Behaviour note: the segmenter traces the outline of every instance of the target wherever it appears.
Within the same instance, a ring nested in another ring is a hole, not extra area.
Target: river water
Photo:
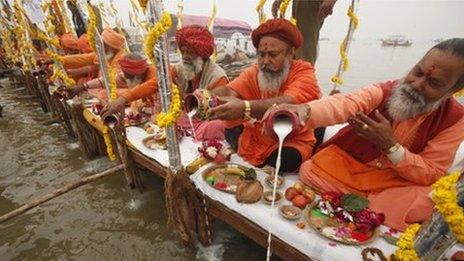
[[[214,244],[206,249],[200,246],[189,248],[182,247],[177,236],[166,226],[166,216],[163,187],[163,180],[148,173],[143,174],[146,189],[143,194],[127,188],[122,173],[86,185],[52,200],[22,215],[0,225],[0,260],[146,260],[264,260],[266,251],[222,222],[216,222]],[[4,108],[4,117],[0,119],[0,216],[41,194],[46,194],[68,182],[105,169],[113,164],[104,157],[90,161],[84,159],[76,142],[69,139],[60,125],[47,126],[43,124],[50,116],[44,113],[36,102],[21,98],[26,91],[13,88],[3,79],[0,83],[0,103]],[[351,66],[345,77],[344,92],[355,89],[367,84],[384,80],[400,78],[412,67],[434,43],[430,42],[415,43],[411,48],[381,48],[379,41],[359,42],[352,43],[350,55]],[[316,65],[318,79],[324,93],[330,92],[330,78],[335,72],[338,65],[338,42],[334,41],[320,43],[320,56]]]

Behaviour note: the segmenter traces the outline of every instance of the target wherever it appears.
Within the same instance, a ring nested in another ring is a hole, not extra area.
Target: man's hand
[[[127,102],[125,98],[121,96],[122,97],[119,97],[115,100],[108,103],[102,110],[100,114],[102,119],[110,115],[117,114],[123,111],[125,107],[126,102]]]
[[[325,0],[321,3],[318,14],[318,19],[322,22],[325,18],[333,13],[333,9],[336,2],[336,0]]]
[[[242,119],[244,115],[245,107],[245,103],[244,101],[232,96],[227,96],[223,97],[217,97],[222,104],[213,108],[209,111],[211,119],[232,120],[238,119]]]
[[[310,111],[311,113],[310,106],[307,104],[280,104],[271,107],[267,110],[262,119],[263,122],[266,121],[271,113],[277,110],[284,109],[286,109],[298,115],[300,122],[301,126],[305,126],[306,122],[309,120],[310,116]]]
[[[393,129],[389,121],[376,109],[375,114],[378,120],[378,121],[368,117],[364,113],[360,112],[354,117],[349,120],[349,124],[354,128],[358,135],[370,140],[376,144],[380,147],[382,151],[386,151],[397,143],[397,142],[394,136]]]
[[[86,90],[86,87],[83,85],[75,85],[77,86],[69,87],[65,88],[64,90],[64,94],[66,98],[67,99],[71,99],[75,96]]]

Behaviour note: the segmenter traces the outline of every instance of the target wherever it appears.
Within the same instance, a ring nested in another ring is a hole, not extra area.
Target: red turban
[[[303,37],[301,33],[298,28],[289,21],[280,17],[275,19],[271,19],[262,24],[252,32],[251,38],[254,46],[258,48],[260,40],[263,36],[269,36],[274,37],[285,42],[289,44],[297,49],[303,44]]]
[[[77,46],[83,54],[84,53],[88,53],[93,52],[92,48],[91,48],[86,34],[82,34],[78,39],[77,42]]]
[[[181,47],[186,47],[194,52],[201,57],[205,59],[209,58],[212,54],[214,49],[214,38],[212,34],[205,28],[197,25],[187,26],[183,27],[176,32],[176,40],[180,50]]]
[[[61,46],[66,49],[78,49],[77,44],[77,38],[73,35],[70,33],[66,33],[62,35],[61,34],[60,40]]]
[[[101,35],[104,43],[113,48],[118,50],[122,49],[125,43],[125,39],[124,36],[119,33],[108,27],[104,29]]]
[[[118,61],[122,71],[130,75],[134,76],[143,74],[148,68],[148,64],[145,59],[140,60],[132,59],[127,55]]]

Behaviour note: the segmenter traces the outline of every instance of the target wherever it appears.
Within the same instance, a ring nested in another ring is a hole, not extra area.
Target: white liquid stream
[[[271,212],[271,224],[273,221],[273,210],[275,205],[276,187],[277,189],[278,174],[280,170],[281,160],[281,155],[283,143],[288,134],[290,134],[292,130],[292,121],[288,118],[276,118],[273,125],[273,129],[279,139],[279,143],[278,152],[275,171],[273,185],[272,197]],[[271,256],[271,246],[272,224],[270,225],[268,236],[268,242],[267,255],[266,260],[269,261]]]
[[[193,125],[192,118],[197,112],[197,108],[192,109],[190,112],[187,113],[187,114],[191,128],[192,128],[192,130],[194,141],[197,141],[196,136],[195,130]]]

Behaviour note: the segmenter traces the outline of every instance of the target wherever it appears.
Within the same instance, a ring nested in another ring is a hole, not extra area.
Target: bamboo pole
[[[41,197],[36,198],[29,203],[25,204],[18,208],[4,215],[0,216],[0,224],[27,211],[31,209],[36,207],[41,204],[59,196],[81,186],[104,177],[109,176],[124,168],[122,164],[119,165],[115,166],[104,171],[90,176],[85,177],[76,181],[70,183],[52,192]]]

